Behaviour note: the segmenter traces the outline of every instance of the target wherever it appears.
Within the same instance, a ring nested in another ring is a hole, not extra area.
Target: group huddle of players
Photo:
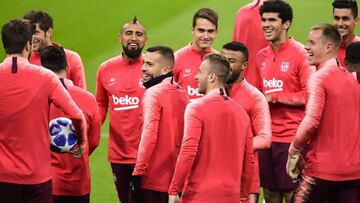
[[[357,2],[353,0],[333,0],[333,24],[317,24],[310,29],[305,46],[287,34],[292,24],[293,14],[291,6],[283,0],[254,0],[237,12],[233,41],[225,44],[219,52],[212,48],[218,29],[218,15],[213,9],[201,8],[193,16],[191,42],[174,53],[170,47],[158,45],[149,47],[142,53],[147,40],[146,27],[136,18],[124,24],[120,29],[119,40],[124,52],[100,64],[96,78],[96,95],[87,92],[83,65],[79,55],[51,41],[53,26],[52,18],[44,11],[32,10],[20,19],[11,20],[1,27],[2,41],[7,55],[0,67],[0,202],[90,202],[90,182],[89,157],[99,144],[101,125],[110,114],[108,155],[118,196],[120,202],[173,203],[179,202],[256,203],[262,186],[266,203],[297,202],[360,202],[360,52],[360,38],[355,35],[355,27],[359,22]],[[62,116],[72,119],[79,139],[79,147],[67,154],[50,153],[48,125],[50,120]]]

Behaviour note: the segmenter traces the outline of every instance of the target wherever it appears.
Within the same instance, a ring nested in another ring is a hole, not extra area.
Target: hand
[[[81,157],[82,155],[85,151],[87,143],[88,143],[87,138],[87,125],[86,120],[84,115],[83,114],[81,120],[73,121],[73,122],[76,132],[78,140],[78,145],[74,146],[70,153],[72,153],[74,157]]]
[[[265,97],[268,103],[272,103],[273,102],[272,97],[271,95],[265,95]]]
[[[295,149],[293,146],[294,145],[290,145],[288,158],[286,166],[286,171],[288,175],[292,178],[293,182],[296,182],[300,173],[299,168],[303,168],[305,161],[301,154],[300,155],[300,151]]]
[[[169,195],[169,198],[168,203],[179,203],[180,201],[180,199],[178,195]]]
[[[140,184],[142,176],[132,176],[132,179],[130,188],[130,192],[133,199],[135,203],[143,203],[144,201],[141,195],[141,186]]]

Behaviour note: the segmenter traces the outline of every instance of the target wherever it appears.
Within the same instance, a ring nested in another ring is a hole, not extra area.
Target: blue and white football
[[[63,117],[59,117],[54,119],[49,122],[50,147],[53,152],[62,153],[70,152],[72,148],[74,148],[77,144],[77,138],[74,127],[71,120],[67,118]]]

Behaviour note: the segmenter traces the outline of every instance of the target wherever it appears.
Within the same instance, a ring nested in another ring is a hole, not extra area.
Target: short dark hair
[[[215,54],[210,54],[206,55],[204,60],[208,60],[210,65],[209,68],[209,72],[210,72],[214,73],[217,77],[219,82],[223,84],[226,84],[227,79],[230,72],[230,64],[226,57],[220,54],[214,53]]]
[[[222,46],[224,47],[221,48],[233,51],[237,51],[242,53],[245,59],[245,61],[248,61],[249,53],[248,54],[248,49],[243,43],[235,41],[231,41],[233,42],[230,42]]]
[[[349,9],[351,10],[354,17],[354,18],[358,17],[358,10],[357,1],[355,0],[334,0],[332,4],[333,8],[333,13],[336,8],[339,9]]]
[[[145,51],[150,52],[155,52],[159,53],[162,57],[168,61],[170,67],[172,68],[174,64],[174,55],[173,51],[170,47],[164,46],[158,45],[160,46],[154,46],[150,47]]]
[[[259,10],[261,17],[263,14],[264,13],[277,13],[279,14],[279,18],[283,21],[281,22],[284,23],[289,20],[291,22],[292,22],[293,16],[293,11],[291,6],[287,3],[281,0],[268,0],[270,1],[265,1],[263,5],[259,7],[261,8]]]
[[[134,16],[134,18],[124,24],[121,28],[120,32],[122,33],[124,29],[124,26],[128,24],[138,24],[144,27],[144,33],[146,36],[146,30],[144,25],[140,22],[136,16]]]
[[[196,22],[198,18],[203,18],[209,21],[213,24],[214,24],[217,30],[218,26],[218,14],[213,10],[209,8],[201,8],[194,14],[193,19],[192,27],[194,28],[196,26]]]
[[[53,28],[53,20],[51,16],[47,13],[43,11],[39,10],[31,10],[29,13],[25,14],[23,18],[26,19],[30,20],[32,24],[39,24],[40,29],[41,29],[46,32],[47,31],[51,28]]]
[[[319,24],[312,27],[311,30],[322,30],[322,36],[323,36],[328,40],[332,41],[334,44],[336,49],[338,49],[341,43],[342,39],[342,38],[337,28],[333,25],[324,23],[325,24]]]
[[[4,49],[7,54],[21,54],[25,47],[28,42],[31,44],[32,40],[32,36],[34,33],[34,27],[27,21],[23,19],[13,19],[4,24],[1,31],[2,37],[2,41]]]
[[[356,64],[360,63],[360,42],[352,42],[346,49],[346,53],[345,60],[350,63],[352,64]]]
[[[57,73],[63,70],[66,70],[67,66],[66,54],[63,48],[59,46],[50,45],[41,50],[41,62],[42,66],[48,69],[53,71],[53,72]]]

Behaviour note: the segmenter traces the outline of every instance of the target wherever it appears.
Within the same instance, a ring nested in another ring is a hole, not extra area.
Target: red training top
[[[141,117],[140,103],[145,90],[142,84],[143,76],[141,69],[142,63],[142,57],[135,60],[131,60],[124,59],[122,55],[110,59],[101,64],[97,74],[96,93],[96,98],[99,107],[101,124],[105,121],[108,108],[110,108],[110,122],[109,141],[108,158],[111,163],[134,164],[136,161],[138,146],[140,140],[141,126]]]
[[[171,181],[182,140],[184,127],[184,114],[185,108],[188,102],[188,97],[185,91],[181,89],[181,87],[175,83],[172,83],[172,78],[167,78],[161,82],[161,83],[149,88],[144,94],[143,103],[143,128],[139,148],[138,157],[133,174],[136,176],[143,176],[142,181],[142,188],[163,192],[167,192]]]
[[[332,181],[342,181],[360,179],[360,94],[357,81],[342,67],[340,67],[335,58],[333,58],[317,66],[318,71],[311,76],[308,83],[308,102],[306,106],[306,114],[297,132],[293,142],[293,146],[298,149],[303,148],[308,142],[305,168],[302,172],[306,175]]]

